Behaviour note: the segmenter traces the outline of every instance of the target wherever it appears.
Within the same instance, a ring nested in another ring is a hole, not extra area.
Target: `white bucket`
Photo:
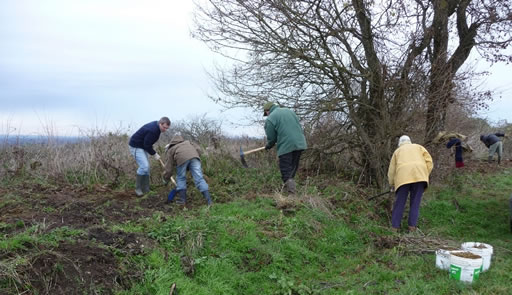
[[[453,251],[450,256],[450,278],[458,280],[464,282],[471,283],[478,280],[482,267],[483,259],[479,256],[470,252],[460,251]],[[471,255],[473,257],[468,257],[468,258],[457,256],[458,253],[462,253]]]
[[[450,253],[453,251],[459,251],[462,249],[450,248],[452,247],[448,247],[439,249],[435,252],[436,254],[436,267],[441,269],[444,270],[449,270],[450,268]]]
[[[468,251],[474,254],[481,256],[483,260],[483,267],[482,271],[486,271],[490,268],[491,260],[493,252],[493,248],[491,245],[483,243],[475,242],[467,242],[461,244],[461,248],[466,251]]]

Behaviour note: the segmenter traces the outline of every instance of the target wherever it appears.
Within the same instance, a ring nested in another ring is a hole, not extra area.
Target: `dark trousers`
[[[396,228],[400,228],[402,216],[404,211],[407,198],[410,192],[410,209],[408,221],[408,225],[416,227],[419,215],[419,211],[421,200],[426,184],[426,182],[416,182],[414,183],[406,184],[399,187],[396,193],[396,199],[393,207],[392,216],[392,227]]]
[[[283,182],[287,182],[286,181],[291,178],[294,178],[296,173],[298,169],[300,158],[302,151],[303,150],[298,150],[288,153],[284,154],[280,156],[279,157],[279,166]]]

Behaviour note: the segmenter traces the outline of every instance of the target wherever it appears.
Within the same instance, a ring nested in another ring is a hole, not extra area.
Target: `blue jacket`
[[[141,148],[151,155],[153,155],[157,152],[153,148],[153,144],[158,140],[161,133],[158,121],[154,121],[144,125],[131,136],[129,143],[130,146],[136,148]]]
[[[482,135],[481,134],[480,139],[488,148],[492,145],[501,140],[497,137],[503,137],[506,135],[503,133],[493,133],[495,134],[486,135],[488,136]]]
[[[451,148],[454,144],[455,146],[455,161],[458,162],[462,162],[463,160],[463,152],[461,143],[460,139],[456,138],[453,138],[448,142],[446,146],[447,148]]]

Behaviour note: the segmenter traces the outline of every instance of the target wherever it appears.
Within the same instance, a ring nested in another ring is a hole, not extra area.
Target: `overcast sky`
[[[208,118],[220,119],[228,133],[258,135],[261,125],[254,128],[238,128],[229,123],[238,123],[252,112],[239,110],[221,113],[221,109],[206,96],[213,91],[205,71],[217,63],[222,63],[204,44],[190,37],[193,3],[189,1],[152,0],[148,1],[120,0],[44,0],[1,0],[0,8],[0,133],[5,133],[9,129],[11,133],[32,134],[45,134],[48,129],[61,135],[75,134],[80,129],[107,129],[116,128],[129,129],[133,132],[143,124],[167,116],[174,120],[188,119],[206,114]]]
[[[193,4],[191,0],[153,0],[149,1],[119,0],[0,0],[0,133],[31,134],[47,135],[49,130],[57,135],[75,135],[79,129],[121,129],[133,132],[143,124],[167,116],[174,120],[188,119],[203,114],[224,122],[223,128],[230,134],[246,134],[258,136],[264,134],[261,126],[236,128],[236,123],[243,122],[243,118],[254,114],[243,110],[224,112],[205,95],[212,92],[205,70],[212,68],[214,62],[223,64],[202,43],[190,37]],[[512,94],[510,66],[498,65],[492,69],[495,73],[484,82],[486,86],[503,92],[501,99],[497,98],[490,111],[481,115],[495,121],[505,119],[512,123]]]

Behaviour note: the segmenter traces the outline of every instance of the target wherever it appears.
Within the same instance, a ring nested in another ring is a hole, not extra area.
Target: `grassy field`
[[[419,232],[394,234],[389,230],[390,198],[385,196],[369,202],[364,199],[376,193],[331,176],[302,177],[299,181],[300,193],[294,198],[281,195],[279,174],[276,166],[244,169],[220,158],[204,162],[215,204],[209,209],[195,188],[190,190],[191,205],[187,210],[163,203],[170,188],[154,183],[152,193],[137,199],[129,185],[114,189],[104,186],[75,186],[68,183],[59,184],[35,177],[19,176],[3,179],[0,188],[0,294],[169,294],[171,284],[176,283],[178,294],[512,294],[512,237],[509,226],[508,199],[512,190],[512,169],[505,166],[493,173],[488,169],[469,169],[434,183],[424,196],[420,213]],[[435,268],[435,251],[442,245],[457,246],[470,240],[491,244],[494,248],[491,268],[470,285],[449,279],[448,272]],[[476,162],[468,165],[487,165]]]

